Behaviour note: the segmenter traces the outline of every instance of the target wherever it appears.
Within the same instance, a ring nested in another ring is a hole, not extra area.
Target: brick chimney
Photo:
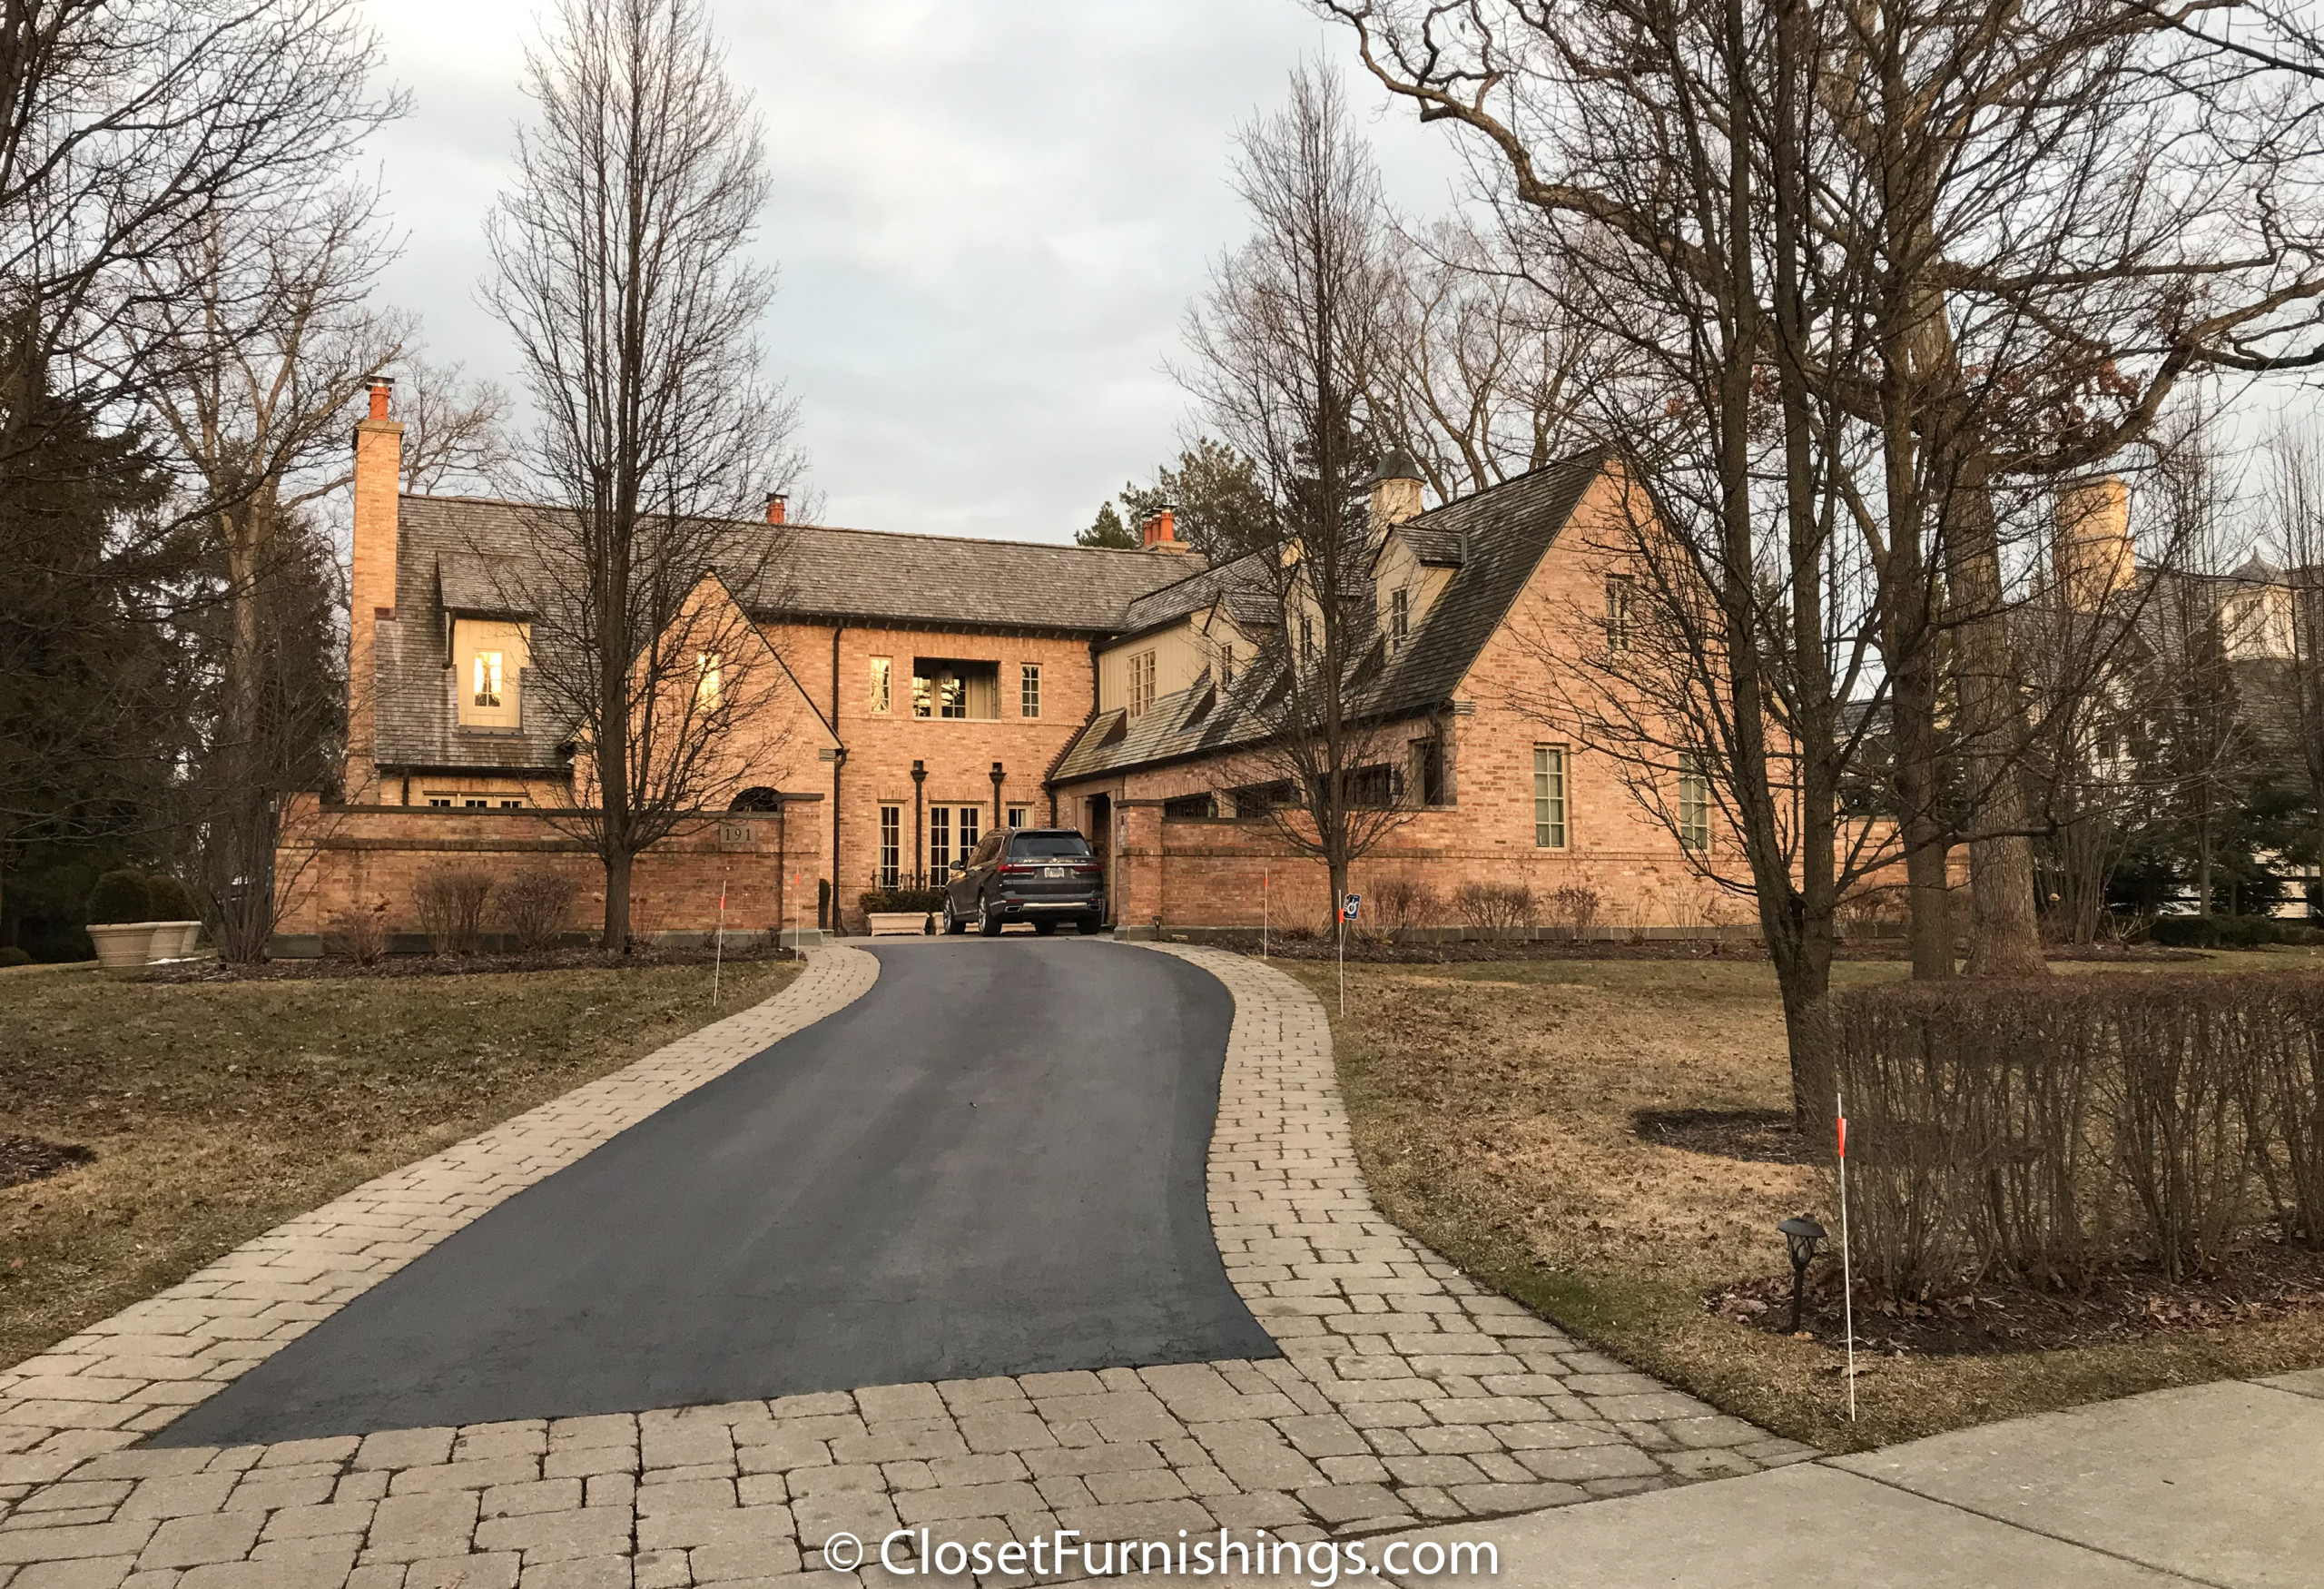
[[[1423,485],[1416,467],[1402,449],[1393,449],[1383,460],[1370,488],[1370,528],[1375,538],[1388,528],[1417,517],[1423,509]]]
[[[769,525],[779,526],[785,524],[787,501],[785,494],[778,492],[769,494],[765,506],[765,520]]]
[[[375,637],[378,622],[395,617],[402,423],[390,418],[392,380],[382,375],[370,381],[368,416],[355,427],[352,503],[348,736],[344,796],[350,804],[373,804],[379,799],[373,711]]]
[[[2134,547],[2130,531],[2126,485],[2119,477],[2107,476],[2072,486],[2060,493],[2056,507],[2053,557],[2054,576],[2068,610],[2086,612],[2094,610],[2131,585],[2135,576]]]
[[[1174,508],[1166,505],[1148,516],[1142,526],[1142,549],[1157,552],[1188,554],[1192,549],[1187,544],[1176,538]]]

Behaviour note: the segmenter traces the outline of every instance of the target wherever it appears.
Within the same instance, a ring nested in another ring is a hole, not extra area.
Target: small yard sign
[[[1362,897],[1353,892],[1344,896],[1342,914],[1344,921],[1353,921],[1357,919]]]

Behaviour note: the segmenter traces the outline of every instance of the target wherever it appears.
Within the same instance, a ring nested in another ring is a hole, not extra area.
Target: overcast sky
[[[803,402],[805,441],[830,522],[879,528],[1062,541],[1089,522],[1102,500],[1174,454],[1187,404],[1163,367],[1210,262],[1245,227],[1226,180],[1230,140],[1238,123],[1282,100],[1286,75],[1304,57],[1352,65],[1345,36],[1285,0],[714,0],[734,74],[763,112],[774,188],[759,246],[783,273],[764,338],[772,369]],[[484,213],[508,177],[512,129],[527,112],[518,84],[522,53],[542,10],[529,0],[374,0],[391,77],[412,94],[411,114],[382,136],[377,150],[406,250],[383,280],[389,300],[421,315],[429,355],[518,386],[501,329],[477,307]],[[1385,108],[1366,80],[1347,81],[1400,208],[1428,214],[1451,207],[1461,176],[1451,134]]]

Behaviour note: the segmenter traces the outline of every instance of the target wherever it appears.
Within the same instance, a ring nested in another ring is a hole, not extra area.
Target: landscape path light
[[[1824,1227],[1808,1216],[1796,1216],[1781,1222],[1777,1228],[1786,1241],[1794,1275],[1789,1332],[1795,1334],[1800,1329],[1806,1270],[1827,1234]]]

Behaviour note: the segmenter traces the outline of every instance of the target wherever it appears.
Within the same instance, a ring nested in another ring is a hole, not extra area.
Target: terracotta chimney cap
[[[1185,543],[1177,540],[1175,535],[1175,513],[1172,506],[1166,504],[1148,516],[1142,526],[1141,543],[1145,550],[1185,553],[1190,549]]]
[[[787,498],[783,492],[769,493],[765,507],[765,520],[769,525],[780,526],[785,523]]]
[[[369,418],[373,420],[383,420],[390,418],[390,400],[394,378],[384,375],[374,375],[369,381]]]

